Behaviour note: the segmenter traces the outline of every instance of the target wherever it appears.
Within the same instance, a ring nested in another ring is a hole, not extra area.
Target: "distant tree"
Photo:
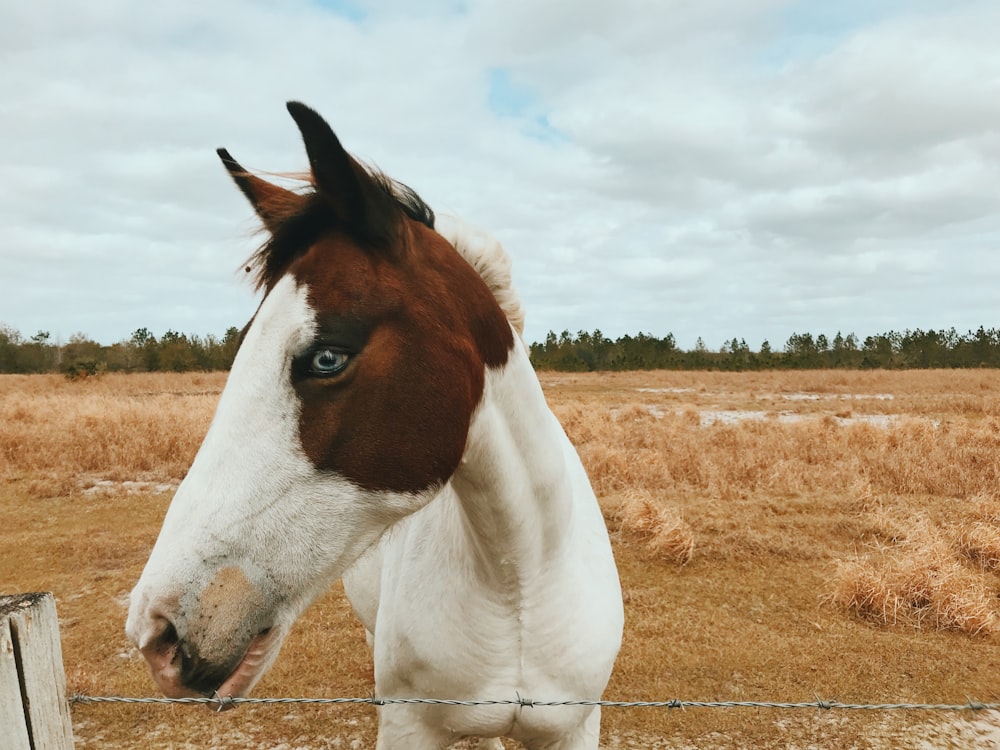
[[[593,355],[594,369],[599,370],[606,370],[615,369],[618,353],[616,344],[612,340],[605,336],[600,329],[595,329],[589,336]]]
[[[226,370],[230,369],[235,358],[239,343],[240,331],[237,327],[233,326],[227,329],[222,341],[222,355],[217,369],[221,369]]]
[[[839,330],[833,340],[832,347],[826,356],[830,366],[840,368],[854,368],[859,366],[862,358],[859,352],[857,338],[852,332],[845,337]]]
[[[138,356],[134,348],[130,346],[130,341],[126,339],[115,343],[107,347],[102,347],[102,355],[108,370],[113,371],[122,371],[129,372],[138,368]]]
[[[865,368],[894,368],[898,366],[897,354],[899,350],[899,334],[891,332],[866,337],[863,346],[863,357],[860,365]]]
[[[919,368],[944,367],[953,365],[949,350],[945,333],[932,330],[924,331],[917,329],[912,331],[908,330],[903,333],[899,339],[899,355],[902,366]]]
[[[769,342],[766,338],[761,344],[757,359],[760,368],[765,369],[772,369],[775,365],[775,357]]]
[[[0,372],[15,373],[23,371],[20,359],[20,348],[22,341],[20,333],[15,329],[0,321]]]
[[[551,368],[545,355],[545,349],[544,344],[537,342],[533,342],[529,345],[530,357],[533,367],[538,370],[546,370]]]
[[[100,344],[81,332],[77,332],[71,335],[63,349],[63,369],[67,374],[92,375],[102,371],[107,367],[106,360]]]
[[[972,365],[980,367],[989,366],[997,366],[1000,362],[1000,331],[994,328],[987,329],[981,325],[974,334],[970,332],[969,343],[972,355]]]
[[[159,346],[159,364],[161,370],[179,372],[197,369],[197,359],[187,336],[181,333],[168,329],[161,338]]]
[[[724,356],[722,362],[724,369],[740,371],[753,368],[756,363],[756,359],[746,343],[745,339],[737,340],[735,337],[724,345],[721,352]]]
[[[54,347],[49,343],[51,335],[48,331],[38,330],[28,341],[21,344],[20,362],[23,371],[38,373],[50,371],[55,364]]]
[[[152,343],[156,343],[155,337],[149,329],[144,327],[142,327],[137,329],[133,332],[130,340],[133,345],[140,348]]]
[[[708,367],[709,362],[708,349],[702,337],[698,336],[693,351],[689,353],[688,362],[688,366],[693,369],[703,369]]]
[[[135,330],[130,339],[129,345],[135,356],[135,368],[147,371],[157,371],[160,366],[160,358],[159,345],[155,337],[148,328],[143,327]]]
[[[795,368],[813,368],[821,365],[818,346],[811,333],[792,333],[785,345],[786,362],[788,366]]]

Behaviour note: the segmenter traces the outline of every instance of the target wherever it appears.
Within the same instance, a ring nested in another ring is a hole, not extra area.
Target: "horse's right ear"
[[[283,220],[295,213],[301,208],[304,197],[266,181],[251,174],[234,159],[225,148],[218,148],[217,153],[236,184],[252,205],[268,231],[273,233]]]
[[[399,224],[400,213],[396,202],[379,188],[366,169],[348,154],[327,122],[316,112],[300,102],[290,101],[285,105],[299,128],[310,163],[314,186],[340,224],[356,237],[388,245]]]

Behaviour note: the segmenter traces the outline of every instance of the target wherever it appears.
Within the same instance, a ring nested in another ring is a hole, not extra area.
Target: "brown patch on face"
[[[261,613],[266,611],[266,602],[262,593],[238,567],[227,567],[219,570],[198,597],[197,610],[188,625],[188,640],[197,645],[197,656],[200,661],[215,665],[224,665],[223,671],[227,673],[234,666],[232,662],[242,657],[245,644],[262,629],[259,620]]]
[[[415,492],[446,481],[457,467],[465,448],[471,417],[482,396],[486,367],[502,367],[514,342],[508,322],[480,276],[443,237],[419,223],[404,218],[403,235],[408,241],[403,252],[387,253],[362,249],[343,234],[331,233],[311,247],[289,270],[308,287],[310,302],[317,313],[320,328],[316,343],[336,346],[338,336],[364,342],[362,346],[346,341],[341,345],[355,356],[342,375],[322,379],[302,373],[293,379],[301,402],[300,433],[305,453],[317,468],[335,472],[366,488]]]

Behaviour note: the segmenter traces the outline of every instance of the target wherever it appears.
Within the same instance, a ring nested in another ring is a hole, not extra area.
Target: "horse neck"
[[[526,351],[518,337],[510,357],[504,368],[487,371],[483,400],[472,421],[465,454],[450,483],[462,518],[458,533],[463,534],[483,572],[505,578],[522,570],[537,570],[547,559],[561,553],[575,495],[592,492],[580,462],[554,415],[548,407]]]

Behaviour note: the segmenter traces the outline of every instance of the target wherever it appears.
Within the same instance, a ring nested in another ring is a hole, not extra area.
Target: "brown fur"
[[[483,393],[486,367],[502,367],[514,342],[511,326],[485,281],[448,241],[433,230],[434,214],[411,189],[361,165],[346,152],[328,125],[313,111],[294,101],[287,106],[301,131],[312,170],[313,191],[301,195],[274,186],[246,172],[223,148],[218,152],[230,174],[258,212],[272,237],[251,260],[258,270],[258,283],[268,292],[289,272],[306,288],[320,324],[316,344],[334,347],[353,355],[346,371],[334,377],[317,377],[304,362],[293,367],[293,381],[301,402],[300,435],[305,453],[318,468],[335,472],[366,488],[416,492],[446,481],[462,457],[472,415]]]
[[[503,366],[514,340],[510,327],[490,291],[469,264],[440,235],[416,222],[406,219],[410,248],[399,260],[362,250],[345,237],[332,234],[319,242],[289,270],[301,281],[309,285],[310,301],[322,319],[347,320],[365,343],[341,377],[331,379],[301,378],[295,382],[301,402],[300,433],[306,453],[317,467],[337,472],[367,488],[414,492],[445,481],[456,468],[462,455],[472,414],[482,395],[485,368]]]
[[[191,618],[188,637],[205,644],[222,644],[226,642],[217,638],[205,637],[205,633],[217,633],[239,632],[242,626],[256,612],[264,609],[266,603],[262,592],[252,584],[239,567],[227,567],[219,570],[200,594],[197,613]],[[218,662],[228,656],[228,652],[218,653],[205,649],[198,655],[208,662]]]

